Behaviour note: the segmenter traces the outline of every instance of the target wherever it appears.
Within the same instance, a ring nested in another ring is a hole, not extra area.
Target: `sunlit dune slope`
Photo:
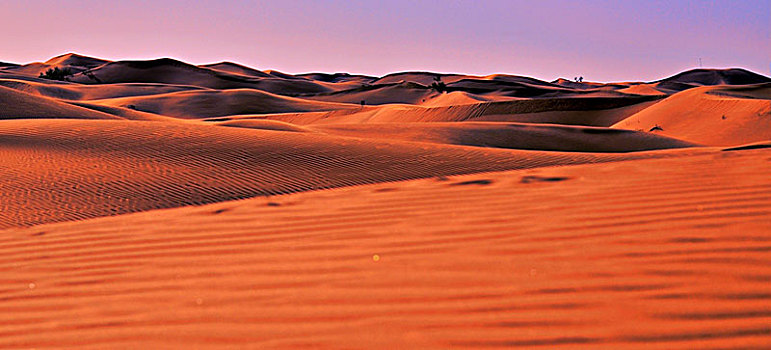
[[[109,62],[109,61],[97,58],[84,56],[72,53],[66,54],[54,57],[45,62],[38,62],[22,65],[15,65],[6,69],[9,71],[27,75],[36,76],[50,69],[56,68],[68,70],[73,73],[78,73],[89,69],[94,68]]]
[[[416,178],[489,171],[664,156],[669,153],[647,153],[620,155],[581,153],[538,152],[326,136],[315,133],[274,131],[179,123],[127,121],[39,120],[0,121],[0,158],[4,161],[0,173],[0,193],[0,226],[26,225],[222,201],[248,197]]]
[[[650,131],[688,141],[709,145],[734,145],[767,140],[771,139],[771,83],[754,85],[701,87],[680,92],[614,125],[615,128]]]
[[[255,69],[231,62],[221,62],[218,63],[202,65],[199,67],[212,69],[229,73],[255,77],[271,77],[271,75],[262,71]]]
[[[398,123],[376,124],[323,124],[309,127],[313,130],[341,136],[402,140],[473,146],[556,151],[598,152],[624,152],[687,147],[696,146],[691,143],[647,133],[605,128],[591,127],[561,126],[544,124],[473,122],[461,123]]]
[[[0,267],[4,282],[0,294],[0,348],[112,348],[338,348],[345,345],[369,349],[527,348],[548,349],[764,349],[771,343],[771,261],[769,241],[771,210],[769,149],[724,152],[718,151],[661,159],[503,172],[362,186],[232,202],[0,231]]]
[[[436,91],[416,83],[407,82],[403,83],[398,83],[371,85],[330,93],[308,96],[305,98],[322,101],[348,103],[372,105],[393,104],[393,103],[406,104],[419,104],[438,95]]]

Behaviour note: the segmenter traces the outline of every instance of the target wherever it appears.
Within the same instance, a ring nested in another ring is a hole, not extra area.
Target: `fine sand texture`
[[[0,346],[11,348],[392,348],[687,349],[766,348],[771,344],[771,259],[769,241],[771,209],[771,155],[766,148],[734,151],[713,151],[670,158],[503,172],[389,183],[286,195],[0,231],[0,264],[4,285],[0,295]]]
[[[771,338],[771,78],[739,68],[691,70],[650,82],[548,81],[508,74],[480,76],[415,71],[376,76],[315,72],[293,74],[226,61],[196,65],[169,58],[115,61],[70,53],[39,62],[0,65],[0,349],[469,349],[770,349]]]

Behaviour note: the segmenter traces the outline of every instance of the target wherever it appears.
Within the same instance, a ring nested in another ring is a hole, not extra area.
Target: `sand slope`
[[[61,102],[55,99],[38,96],[26,93],[2,86],[0,86],[0,119],[42,118],[61,118],[84,119],[122,119],[122,118],[109,114]]]
[[[90,100],[160,94],[181,91],[198,90],[202,90],[202,88],[181,85],[161,84],[128,83],[122,84],[85,85],[65,82],[53,83],[47,80],[30,81],[15,79],[0,79],[0,85],[33,94],[48,97],[66,100]]]
[[[229,89],[227,90],[205,90],[183,91],[145,96],[135,96],[91,101],[92,103],[115,107],[129,107],[141,111],[181,118],[206,118],[242,114],[321,111],[360,108],[355,105],[317,101],[313,101],[277,95],[263,91],[251,89]]]
[[[652,134],[632,131],[594,127],[560,126],[545,124],[473,122],[461,123],[400,123],[378,124],[339,124],[310,126],[310,129],[330,134],[353,137],[361,137],[377,139],[389,139],[473,146],[556,151],[604,152],[626,152],[687,147],[696,146],[694,144]]]
[[[17,120],[0,122],[0,157],[3,161],[0,178],[0,223],[3,227],[35,224],[205,203],[259,196],[380,182],[489,171],[667,156],[667,152],[618,155],[603,155],[588,153],[537,152],[337,137],[309,133],[230,128],[189,123],[122,121],[48,120]]]
[[[172,59],[115,62],[68,53],[44,62],[0,66],[0,349],[285,348],[447,349],[452,348],[617,349],[767,349],[771,342],[771,78],[739,69],[693,69],[659,81],[611,83],[552,81],[502,74],[479,76],[404,71],[379,77],[341,73],[290,74],[224,62],[197,66]],[[37,74],[54,66],[77,73],[61,81],[42,79]]]
[[[700,87],[684,91],[671,96],[657,104],[641,111],[614,125],[613,128],[619,128],[648,131],[689,141],[709,145],[734,145],[767,140],[771,139],[771,83],[734,87],[730,86]]]
[[[771,213],[769,149],[711,153],[673,158],[497,173],[366,186],[223,203],[199,208],[184,208],[0,232],[0,266],[4,286],[0,293],[1,348],[340,348],[383,348],[692,349],[765,348],[771,343],[769,226]]]
[[[658,102],[661,96],[630,96],[623,98],[593,97],[579,98],[523,99],[465,104],[438,107],[392,104],[381,106],[367,106],[357,109],[316,113],[296,113],[259,116],[252,116],[248,118],[267,118],[301,125],[314,124],[379,123],[440,122],[481,121],[543,123],[596,126],[610,126]],[[462,100],[467,99],[459,95]]]

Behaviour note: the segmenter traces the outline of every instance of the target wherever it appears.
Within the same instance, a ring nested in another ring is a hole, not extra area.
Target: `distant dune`
[[[122,119],[109,114],[91,110],[73,105],[51,98],[42,97],[29,94],[13,89],[0,86],[0,115],[0,119],[34,119],[43,118],[86,119]]]
[[[343,136],[379,139],[390,139],[484,147],[537,150],[592,152],[626,152],[687,147],[696,146],[694,144],[646,133],[593,127],[559,126],[544,124],[476,122],[466,123],[409,123],[325,125],[311,126],[312,130]]]
[[[435,349],[462,348],[623,349],[762,349],[771,344],[771,254],[771,78],[739,68],[690,70],[652,82],[544,81],[519,75],[495,74],[484,76],[413,71],[376,76],[316,72],[293,74],[229,62],[196,65],[169,58],[113,61],[69,53],[41,62],[0,65],[0,311],[0,348],[28,349],[51,348],[300,348]],[[40,74],[57,67],[62,74]]]
[[[612,127],[655,132],[659,134],[708,145],[726,146],[767,140],[771,139],[771,83],[738,86],[710,86],[691,89],[676,94],[617,123]]]

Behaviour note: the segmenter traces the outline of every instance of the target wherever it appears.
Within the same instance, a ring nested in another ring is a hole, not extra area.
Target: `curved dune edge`
[[[231,119],[266,119],[277,120],[299,125],[326,124],[443,122],[484,121],[561,124],[608,127],[657,103],[661,97],[653,96],[654,100],[646,100],[639,98],[570,98],[550,100],[520,100],[488,102],[450,106],[430,107],[414,105],[394,104],[375,106],[363,106],[359,108],[299,113],[276,113],[252,115],[235,115],[223,117]],[[591,100],[598,100],[602,101],[593,106]]]
[[[519,347],[617,349],[622,348],[677,349],[746,347],[762,348],[771,342],[769,299],[771,210],[769,149],[728,152],[713,151],[670,158],[491,173],[353,187],[223,203],[0,231],[0,266],[4,282],[0,295],[1,348],[218,348],[235,346],[261,348],[338,347],[342,344],[359,348],[419,348],[426,349]]]
[[[692,143],[648,133],[596,127],[567,126],[548,124],[476,122],[446,123],[398,123],[376,124],[324,124],[307,126],[312,130],[340,136],[398,140],[483,147],[492,147],[514,149],[579,152],[630,152],[663,149],[693,147],[698,145]]]
[[[35,95],[2,86],[0,87],[0,120],[13,119],[38,118],[87,119],[95,119],[99,120],[110,119],[123,119],[114,115],[66,103],[53,98],[49,98]]]
[[[196,205],[250,197],[382,182],[470,173],[671,156],[667,151],[626,154],[606,154],[527,151],[340,137],[310,133],[231,128],[195,123],[176,123],[128,121],[49,120],[11,120],[0,122],[0,154],[4,167],[0,168],[0,177],[14,181],[0,181],[0,227],[28,225],[191,205]]]
[[[767,140],[771,139],[771,83],[744,86],[710,86],[694,88],[673,95],[613,125],[612,128],[649,131],[687,141],[714,146],[730,146]]]

